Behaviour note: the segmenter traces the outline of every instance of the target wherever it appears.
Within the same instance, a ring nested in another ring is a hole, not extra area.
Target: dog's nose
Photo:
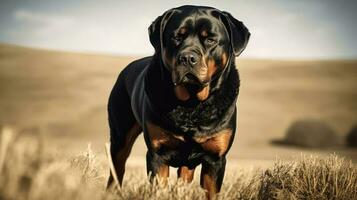
[[[199,59],[199,57],[197,53],[193,52],[183,52],[185,53],[181,53],[181,55],[179,57],[179,61],[180,61],[182,65],[186,66],[190,66],[193,67],[198,63]]]

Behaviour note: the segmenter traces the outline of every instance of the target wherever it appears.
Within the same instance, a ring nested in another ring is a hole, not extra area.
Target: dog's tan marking
[[[210,80],[217,69],[215,60],[213,58],[209,58],[211,59],[208,59],[207,64],[208,70],[208,74]]]
[[[160,149],[162,147],[160,146],[165,146],[169,148],[173,148],[177,147],[180,143],[184,141],[184,138],[181,136],[170,133],[164,130],[160,127],[152,123],[148,122],[147,125],[148,133],[151,143],[152,148],[156,151]]]
[[[228,58],[226,53],[223,53],[222,56],[222,67],[225,67],[227,63]]]
[[[209,95],[209,92],[210,86],[208,85],[206,86],[200,91],[196,94],[197,98],[201,101],[203,101],[207,99]]]
[[[159,179],[163,185],[167,185],[167,183],[169,175],[169,166],[165,164],[161,164],[159,167],[157,174],[157,175]]]
[[[180,28],[178,33],[181,35],[184,35],[187,31],[188,30],[184,27]]]
[[[191,169],[186,166],[182,166],[178,169],[177,174],[178,178],[180,178],[184,181],[189,183],[192,182],[192,181],[194,177],[194,173],[195,169]]]
[[[220,156],[224,155],[227,152],[231,138],[232,134],[232,130],[230,129],[225,129],[211,136],[203,137],[195,137],[194,140],[198,143],[200,143],[202,148],[206,151],[216,154]]]
[[[203,37],[207,37],[208,35],[208,34],[207,30],[203,30],[201,33],[202,38]]]
[[[216,194],[218,191],[217,187],[216,182],[213,176],[212,176],[208,166],[203,165],[202,168],[201,172],[200,183],[201,187],[203,187],[206,191],[206,196],[209,200],[213,199]]]

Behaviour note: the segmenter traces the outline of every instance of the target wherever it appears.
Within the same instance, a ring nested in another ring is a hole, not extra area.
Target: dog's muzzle
[[[206,86],[210,83],[207,79],[207,75],[208,71],[207,67],[203,63],[200,55],[194,51],[186,51],[181,53],[180,53],[177,58],[177,62],[178,66],[177,65],[173,81],[175,85],[181,85],[179,84],[190,85],[194,85],[202,87]]]

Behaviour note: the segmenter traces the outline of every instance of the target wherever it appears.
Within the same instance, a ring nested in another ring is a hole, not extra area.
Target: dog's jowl
[[[167,11],[157,18],[148,29],[150,41],[155,49],[155,55],[134,61],[121,72],[113,88],[109,99],[108,108],[112,160],[120,183],[122,183],[125,170],[125,162],[138,135],[143,132],[147,148],[146,160],[147,164],[147,171],[151,179],[157,175],[164,180],[168,177],[170,167],[176,167],[178,176],[189,182],[193,180],[194,170],[198,165],[202,165],[200,184],[207,192],[207,197],[211,198],[220,190],[223,180],[226,162],[226,155],[232,144],[236,130],[236,103],[240,85],[239,75],[235,65],[235,59],[245,48],[248,42],[250,34],[244,24],[227,12],[221,11],[211,7],[191,6],[181,6]],[[108,187],[114,182],[111,174],[108,183]]]

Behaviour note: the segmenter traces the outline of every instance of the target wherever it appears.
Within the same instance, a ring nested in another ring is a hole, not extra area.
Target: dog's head
[[[213,79],[220,76],[221,72],[227,67],[230,59],[240,54],[245,48],[248,42],[250,34],[248,30],[243,23],[234,18],[231,14],[210,7],[192,6],[183,6],[166,11],[153,22],[149,28],[150,41],[155,48],[156,52],[160,54],[165,67],[170,72],[176,96],[180,101],[185,101],[194,96],[201,101],[205,100],[209,96],[210,90],[210,84]]]

